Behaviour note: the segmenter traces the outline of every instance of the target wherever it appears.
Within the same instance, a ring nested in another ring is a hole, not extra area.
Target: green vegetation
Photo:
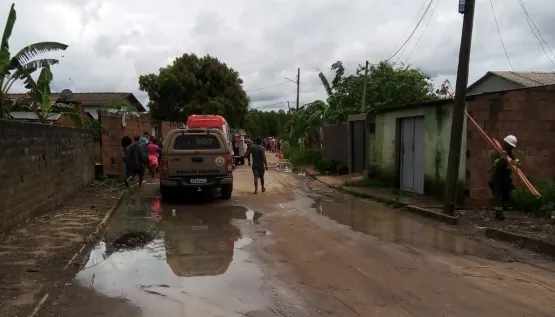
[[[319,127],[325,124],[341,123],[347,121],[348,115],[363,113],[375,109],[386,108],[439,99],[438,95],[434,90],[430,77],[424,74],[418,69],[407,66],[396,66],[385,61],[369,67],[367,77],[364,76],[365,66],[359,65],[354,74],[346,76],[342,61],[332,64],[331,69],[335,74],[331,83],[321,71],[318,75],[327,93],[327,101],[317,100],[305,105],[293,113],[291,120],[286,125],[286,135],[290,141],[304,138],[308,135],[315,135]],[[362,104],[363,85],[366,79],[367,86],[366,103]]]
[[[45,65],[41,71],[37,81],[35,81],[31,75],[27,73],[24,76],[24,80],[25,88],[28,89],[31,99],[30,103],[18,103],[18,107],[22,107],[27,111],[32,112],[36,114],[41,123],[45,123],[55,114],[61,114],[69,116],[73,121],[76,127],[83,127],[83,120],[80,115],[75,106],[61,103],[53,104],[51,100],[51,93],[50,86],[53,76],[49,65]]]
[[[291,146],[289,142],[285,141],[283,145],[283,149],[284,157],[289,160],[292,164],[297,165],[314,165],[322,159],[321,155],[321,151],[318,149],[305,149],[301,147],[297,146]]]
[[[513,206],[515,210],[531,213],[539,217],[548,217],[555,214],[555,181],[545,181],[535,185],[542,197],[539,199],[531,195],[529,191],[524,187],[517,187],[513,193]]]
[[[282,110],[277,111],[262,111],[255,109],[250,109],[246,116],[244,130],[250,135],[254,137],[268,137],[272,136],[277,137],[285,137],[285,125],[293,115]]]
[[[139,82],[140,90],[147,92],[150,100],[149,105],[153,119],[184,122],[190,114],[219,114],[225,117],[229,124],[233,127],[244,127],[248,109],[249,99],[242,86],[243,82],[238,72],[216,58],[209,55],[200,58],[193,54],[185,54],[175,59],[172,64],[160,69],[159,74],[150,74],[139,76]]]
[[[294,111],[290,111],[290,118],[285,124],[285,137],[291,147],[283,154],[294,164],[311,164],[321,173],[337,171],[338,162],[323,160],[315,154],[317,150],[311,148],[319,146],[319,129],[322,125],[346,122],[349,115],[361,113],[376,109],[399,106],[406,104],[433,100],[441,98],[434,89],[430,77],[424,74],[418,69],[407,66],[396,66],[385,61],[369,67],[367,77],[364,76],[365,66],[359,65],[354,74],[345,75],[345,69],[342,62],[338,61],[330,66],[335,75],[330,82],[321,71],[319,77],[327,93],[327,101],[317,100],[307,104]],[[362,105],[362,93],[365,80],[367,84],[366,102]]]
[[[34,59],[39,55],[50,52],[66,50],[68,45],[56,42],[41,42],[28,45],[12,56],[10,52],[9,42],[16,20],[15,4],[12,4],[6,23],[0,45],[0,119],[10,119],[10,114],[16,106],[15,102],[6,97],[12,86],[16,81],[25,79],[40,68],[56,64],[60,61],[56,59]]]

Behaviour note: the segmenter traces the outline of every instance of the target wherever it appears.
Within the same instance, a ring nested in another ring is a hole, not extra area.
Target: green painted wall
[[[425,136],[424,162],[425,194],[435,196],[442,197],[448,158],[450,140],[452,113],[453,108],[451,103],[440,105],[427,105],[419,107],[413,107],[375,114],[375,132],[368,135],[368,163],[370,174],[384,181],[390,185],[394,185],[398,172],[396,164],[396,139],[398,119],[403,117],[424,116]],[[464,182],[466,175],[466,118],[465,118],[459,177],[460,181],[459,194],[464,198]]]

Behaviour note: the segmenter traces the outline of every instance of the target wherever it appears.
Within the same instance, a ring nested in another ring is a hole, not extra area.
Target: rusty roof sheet
[[[81,102],[85,106],[102,106],[110,101],[114,101],[123,100],[129,97],[134,100],[139,108],[138,110],[142,112],[147,111],[144,107],[132,93],[126,92],[91,92],[89,93],[73,93],[73,98],[72,100]],[[28,94],[24,93],[19,93],[15,94],[7,94],[8,98],[15,100],[19,100],[29,98]],[[61,95],[60,93],[52,93],[51,100],[55,101],[59,99]]]

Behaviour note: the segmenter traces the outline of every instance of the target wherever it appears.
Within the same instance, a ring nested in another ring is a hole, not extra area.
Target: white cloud
[[[132,91],[146,103],[146,95],[138,90],[138,75],[156,71],[183,53],[211,54],[240,72],[247,91],[285,82],[284,77],[295,78],[297,66],[301,68],[301,104],[326,96],[317,76],[317,68],[327,72],[334,61],[343,60],[349,72],[366,60],[375,63],[387,57],[395,45],[415,24],[414,18],[424,1],[400,0],[394,2],[371,0],[235,0],[187,0],[134,0],[15,0],[18,19],[10,43],[13,51],[33,42],[44,41],[60,41],[70,46],[62,55],[61,63],[53,69],[55,77],[53,89],[69,88],[76,92],[95,91]],[[455,82],[462,17],[457,12],[457,1],[439,0],[438,6],[417,47],[413,48],[427,20],[423,22],[399,61],[408,62],[441,81],[446,78]],[[553,68],[530,30],[517,0],[493,0],[504,41],[515,70],[548,70]],[[489,0],[477,0],[475,27],[469,82],[474,81],[489,70],[507,70],[509,66],[500,43]],[[555,48],[555,33],[550,32],[555,24],[549,14],[555,10],[555,1],[524,0],[530,14],[547,42]],[[250,92],[254,108],[287,100],[295,101],[296,88],[293,82],[264,90]],[[0,19],[6,19],[10,3],[0,5]]]

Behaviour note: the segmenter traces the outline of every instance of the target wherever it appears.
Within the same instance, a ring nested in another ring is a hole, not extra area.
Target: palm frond
[[[0,52],[8,54],[8,58],[9,60],[9,40],[11,36],[16,20],[16,14],[15,7],[14,9],[15,4],[12,4],[10,10],[6,23],[0,45]]]
[[[329,97],[330,96],[334,93],[333,92],[331,86],[329,82],[325,76],[322,72],[318,72],[320,73],[318,75]]]
[[[17,59],[21,65],[26,64],[38,55],[50,52],[61,51],[67,49],[68,45],[62,43],[56,42],[38,42],[40,43],[35,43],[21,49],[18,53],[13,56],[13,59]]]

